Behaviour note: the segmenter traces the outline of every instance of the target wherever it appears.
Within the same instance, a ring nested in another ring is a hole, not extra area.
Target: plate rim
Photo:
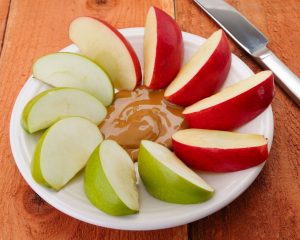
[[[218,211],[233,201],[245,191],[255,180],[261,171],[265,163],[257,166],[257,171],[249,175],[243,179],[230,196],[219,202],[213,210],[207,208],[204,212],[200,213],[196,211],[192,214],[190,213],[183,216],[181,214],[180,218],[171,218],[163,223],[159,222],[152,224],[145,225],[141,224],[133,226],[129,224],[125,225],[123,223],[119,224],[116,223],[112,224],[102,220],[94,221],[87,217],[69,208],[69,206],[58,201],[54,198],[50,198],[40,190],[40,186],[37,185],[32,178],[28,177],[23,167],[20,154],[17,150],[13,139],[16,135],[16,131],[14,127],[15,123],[20,121],[20,119],[16,119],[17,106],[30,82],[31,74],[22,87],[14,103],[10,119],[9,135],[10,141],[10,145],[14,160],[22,176],[30,187],[49,204],[63,213],[81,221],[98,226],[115,229],[124,230],[150,230],[170,228],[189,223],[203,218]],[[269,140],[269,152],[272,145],[274,130],[274,119],[271,104],[265,111],[271,112],[268,116],[269,125],[267,127],[271,137]],[[122,33],[127,35],[144,35],[144,27],[139,27],[137,28],[129,28],[117,29]],[[183,38],[187,38],[185,42],[189,40],[193,41],[198,39],[199,41],[206,38],[190,33],[182,31]],[[233,57],[247,68],[252,73],[254,72],[238,57],[232,53]],[[75,44],[71,44],[62,49],[61,51],[65,51]]]

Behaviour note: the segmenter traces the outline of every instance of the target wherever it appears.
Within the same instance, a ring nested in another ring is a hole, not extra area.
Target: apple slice
[[[146,22],[144,40],[144,84],[151,89],[156,89],[165,88],[175,77],[180,69],[183,55],[183,41],[181,32],[176,22],[167,14],[161,10],[155,7],[150,7],[147,17]]]
[[[52,86],[57,87],[68,87],[77,88],[87,92],[94,96],[99,100],[106,106],[110,105],[113,101],[114,91],[111,80],[105,72],[96,64],[87,58],[81,55],[73,53],[61,52],[47,55],[40,58],[34,63],[33,68],[33,76],[38,79]]]
[[[226,79],[231,65],[231,53],[226,35],[222,30],[218,30],[207,39],[205,43],[201,45],[199,49],[193,57],[183,67],[178,74],[165,91],[165,98],[171,102],[183,106],[187,106],[192,104],[215,93],[222,85]]]
[[[140,146],[138,160],[138,168],[140,176],[148,192],[154,197],[167,202],[183,204],[191,204],[205,201],[212,197],[214,190],[201,178],[176,157],[176,155],[167,148],[157,143],[146,140],[143,140]]]
[[[85,165],[94,149],[99,145],[102,140],[102,136],[97,126],[88,120],[80,117],[73,117],[71,118],[67,118],[59,121],[46,131],[39,140],[35,150],[31,166],[32,176],[40,184],[48,186],[58,191],[75,176]]]
[[[85,169],[84,180],[85,192],[92,204],[101,210],[108,214],[118,216],[127,215],[137,213],[139,209],[138,194],[134,164],[128,154],[119,144],[112,140],[104,140],[96,149],[91,156]]]
[[[104,119],[107,113],[106,109],[101,102],[91,95],[87,93],[77,89],[69,88],[54,88],[40,93],[28,102],[23,111],[22,118],[21,122],[24,129],[30,133],[33,133],[40,130],[47,128],[59,120],[63,118],[75,116],[83,117],[88,119],[97,125]]]
[[[122,35],[113,27],[104,21],[88,17],[77,17],[71,24],[69,30],[69,37],[78,47],[82,53],[94,61],[106,70],[112,79],[114,85],[117,89],[132,90],[141,82],[142,75],[139,61],[132,47]]]
[[[218,93],[212,96],[202,100],[186,108],[183,112],[186,121],[189,127],[194,128],[225,130],[230,130],[238,127],[244,124],[258,116],[261,113],[270,105],[274,95],[274,83],[272,71],[263,71],[245,80],[239,82],[222,90]]]
[[[223,172],[243,170],[257,165],[267,160],[268,156],[267,140],[263,136],[254,134],[245,134],[230,132],[212,130],[194,129],[187,129],[176,132],[172,137],[172,143],[173,149],[176,155],[189,166],[198,170],[217,172]]]

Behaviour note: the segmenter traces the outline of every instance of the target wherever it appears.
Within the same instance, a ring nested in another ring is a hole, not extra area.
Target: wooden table
[[[9,123],[12,106],[18,93],[30,74],[33,61],[42,55],[57,51],[70,43],[68,36],[68,27],[71,20],[78,16],[87,15],[100,17],[118,28],[144,26],[146,13],[151,4],[163,9],[175,17],[182,30],[207,37],[218,28],[191,0],[79,0],[0,0],[0,142],[0,158],[1,162],[0,179],[0,239],[115,239],[154,239],[158,240],[183,239],[300,239],[300,111],[292,101],[278,88],[272,105],[275,119],[275,136],[271,154],[265,168],[251,187],[240,197],[224,209],[206,218],[184,226],[159,231],[135,232],[111,230],[86,224],[65,215],[47,204],[36,194],[31,189],[22,178],[14,162],[9,145]],[[229,0],[231,4],[248,17],[270,40],[270,48],[299,76],[300,70],[300,0]],[[232,51],[241,58],[256,72],[262,69],[231,41]]]

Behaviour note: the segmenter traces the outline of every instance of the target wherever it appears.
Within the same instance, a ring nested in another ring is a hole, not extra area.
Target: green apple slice
[[[85,168],[84,180],[85,192],[92,204],[104,212],[111,215],[118,216],[127,215],[137,213],[139,209],[138,194],[134,165],[131,159],[125,150],[113,140],[104,140],[95,150],[91,156]]]
[[[146,140],[143,140],[140,146],[138,160],[138,168],[140,176],[148,192],[154,197],[167,202],[182,204],[191,204],[205,201],[212,197],[214,190],[205,181],[189,168],[180,160],[176,156],[176,155],[167,148],[157,143]]]
[[[110,105],[113,101],[114,91],[112,83],[109,77],[103,69],[95,63],[87,58],[81,55],[73,53],[59,52],[60,53],[49,54],[38,59],[33,66],[33,76],[38,79],[54,87],[68,87],[77,88],[87,92],[94,96],[102,102],[106,106]]]
[[[22,125],[25,130],[31,133],[47,128],[59,120],[63,118],[75,116],[83,117],[88,119],[97,125],[104,119],[107,113],[106,109],[100,101],[93,96],[83,91],[77,89],[69,88],[55,88],[43,92],[34,97],[31,101],[28,102],[23,111],[22,118]]]
[[[45,132],[40,139],[35,150],[31,166],[32,176],[40,184],[48,186],[56,190],[60,189],[84,167],[94,149],[100,144],[103,139],[100,131],[97,126],[90,121],[86,119],[78,117],[72,117],[61,120],[56,123]]]

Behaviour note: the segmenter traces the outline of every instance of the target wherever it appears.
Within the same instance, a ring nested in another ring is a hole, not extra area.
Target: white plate
[[[140,198],[141,207],[139,214],[123,217],[114,217],[105,214],[90,204],[84,193],[82,176],[80,176],[70,182],[65,188],[58,192],[53,191],[37,184],[32,178],[30,170],[30,163],[33,152],[39,136],[27,134],[21,127],[20,122],[22,111],[26,103],[34,96],[49,87],[30,77],[20,92],[13,109],[10,126],[10,142],[15,161],[21,173],[27,182],[37,194],[54,207],[68,215],[88,223],[111,228],[129,230],[147,230],[167,228],[185,224],[202,218],[219,210],[231,202],[241,194],[254,180],[263,168],[263,164],[247,170],[230,173],[215,174],[213,173],[199,173],[209,184],[215,188],[216,192],[212,199],[202,204],[184,205],[172,204],[160,201],[150,196],[145,190],[141,182],[139,182]],[[262,134],[269,139],[269,149],[270,149],[273,137],[273,115],[270,107],[255,119],[242,127],[237,131],[247,133],[255,133]],[[253,73],[240,59],[233,55],[231,69],[225,85],[230,85],[253,74]],[[138,56],[143,67],[143,36],[144,32],[143,28],[132,28],[120,30],[133,46]],[[183,33],[185,52],[184,60],[189,59],[199,46],[205,39],[195,35],[187,33]],[[78,52],[76,45],[70,45],[62,51]]]

